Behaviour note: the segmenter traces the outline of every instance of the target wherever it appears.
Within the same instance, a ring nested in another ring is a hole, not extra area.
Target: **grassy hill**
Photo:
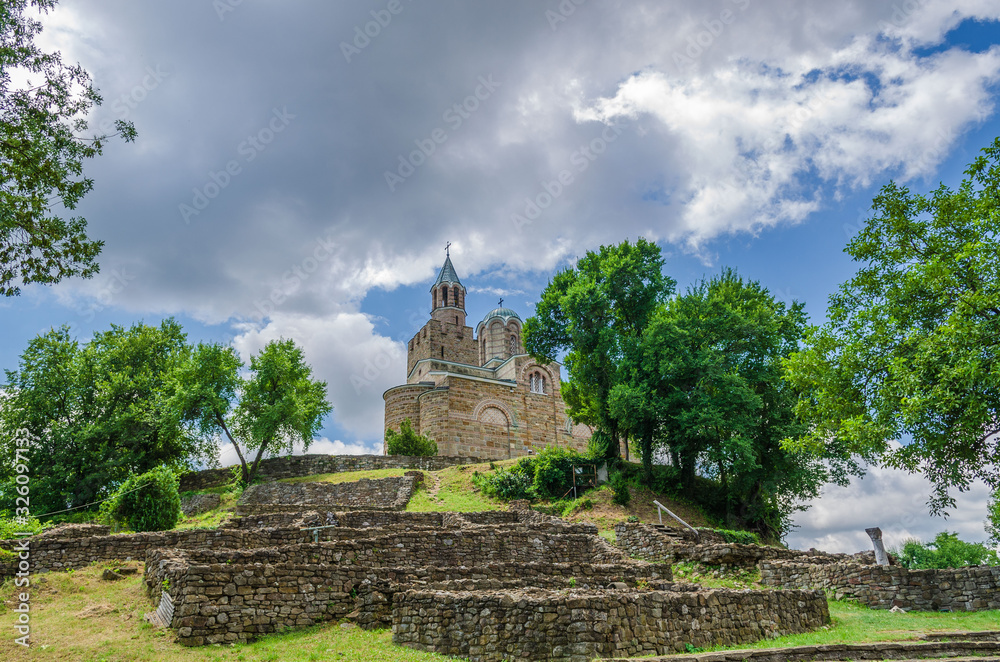
[[[331,623],[264,638],[254,643],[185,648],[173,643],[170,631],[151,627],[142,617],[153,608],[144,592],[141,574],[115,582],[101,581],[102,566],[98,564],[84,570],[38,575],[31,580],[31,651],[15,644],[13,635],[0,638],[0,660],[65,660],[120,662],[174,660],[197,662],[244,662],[337,660],[343,662],[414,662],[452,659],[392,645],[390,631],[366,632],[348,623]],[[820,630],[741,647],[757,648],[915,639],[921,633],[991,630],[1000,622],[1000,612],[895,614],[830,600],[832,625]],[[646,522],[657,522],[655,498],[694,526],[711,526],[715,523],[690,504],[644,490],[635,490],[628,508],[612,504],[610,489],[597,489],[574,501],[544,501],[534,505],[563,513],[566,519],[596,523],[603,536],[611,538],[614,523],[633,515]],[[409,511],[475,511],[505,508],[506,504],[486,497],[472,485],[473,473],[491,471],[489,463],[425,472],[425,481],[408,506]],[[676,580],[697,582],[706,586],[751,587],[756,577],[754,572],[729,573],[686,565],[675,565]],[[214,527],[233,513],[237,496],[223,487],[206,490],[223,495],[218,509],[183,521],[180,528]],[[336,482],[401,475],[404,470],[380,470],[294,478],[286,482],[314,480]],[[0,620],[10,623],[18,591],[10,580],[0,587]]]

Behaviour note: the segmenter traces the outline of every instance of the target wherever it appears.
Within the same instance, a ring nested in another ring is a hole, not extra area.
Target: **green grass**
[[[185,517],[173,528],[176,530],[181,530],[201,528],[217,528],[219,524],[233,516],[238,499],[238,495],[230,491],[220,492],[221,498],[219,507],[192,517]]]
[[[276,482],[290,483],[313,482],[341,483],[346,482],[352,482],[364,479],[374,479],[403,476],[407,470],[405,469],[380,469],[376,470],[366,470],[350,472],[342,472],[312,475],[308,476],[283,479]]]
[[[416,492],[406,508],[407,512],[429,512],[434,511],[457,512],[470,512],[506,509],[508,504],[485,496],[472,483],[472,477],[475,471],[489,471],[490,464],[481,464],[450,467],[434,473],[426,472],[424,483]],[[431,497],[430,490],[434,484],[435,475],[440,484],[436,496]],[[516,460],[508,460],[494,464],[512,464]]]
[[[254,643],[186,648],[174,643],[172,631],[154,628],[143,620],[143,614],[154,609],[143,590],[141,575],[116,582],[106,582],[99,579],[103,566],[96,565],[73,572],[43,574],[35,577],[31,589],[31,650],[26,650],[13,642],[14,635],[0,637],[0,660],[56,660],[126,662],[188,661],[193,662],[250,662],[267,661],[298,662],[329,660],[341,662],[442,662],[449,658],[393,645],[390,630],[371,632],[331,623],[266,637]],[[0,619],[9,623],[11,613],[8,607],[15,592],[24,591],[8,581],[0,587]]]
[[[956,613],[923,612],[893,613],[886,610],[872,610],[852,602],[830,600],[829,605],[832,621],[830,625],[815,631],[782,637],[739,646],[708,648],[709,651],[746,648],[775,648],[796,646],[912,640],[925,633],[997,630],[1000,623],[1000,611],[991,611]]]

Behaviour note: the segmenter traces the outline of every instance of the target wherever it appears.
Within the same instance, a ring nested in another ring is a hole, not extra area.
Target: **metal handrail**
[[[694,533],[696,538],[700,539],[700,535],[699,532],[671,511],[656,500],[652,501],[658,507],[658,515],[660,524],[662,525],[662,512],[665,512]]]

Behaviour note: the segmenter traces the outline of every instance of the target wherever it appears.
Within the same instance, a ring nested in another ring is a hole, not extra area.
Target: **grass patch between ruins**
[[[404,475],[407,469],[382,469],[332,473],[311,475],[309,476],[281,479],[276,482],[287,483],[317,482],[336,483],[354,482],[363,479],[378,479],[392,477],[399,477]]]
[[[189,661],[196,662],[247,662],[268,661],[299,662],[333,659],[342,662],[419,662],[449,659],[441,656],[392,645],[390,630],[371,632],[330,623],[267,637],[253,643],[189,648],[173,643],[174,632],[152,627],[142,617],[154,608],[145,595],[141,575],[114,582],[102,581],[99,576],[106,565],[95,565],[89,568],[66,573],[45,573],[34,577],[31,587],[31,648],[27,650],[13,642],[13,635],[0,638],[0,660],[55,660],[129,662]],[[0,586],[0,622],[10,624],[15,593],[25,591],[9,581]]]

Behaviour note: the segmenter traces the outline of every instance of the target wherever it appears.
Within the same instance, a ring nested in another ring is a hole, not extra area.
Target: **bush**
[[[726,542],[736,544],[746,544],[761,545],[760,540],[757,533],[749,531],[742,531],[723,529],[700,528],[697,530],[712,532],[721,535]]]
[[[609,478],[608,483],[613,492],[612,502],[617,505],[627,507],[631,500],[631,495],[629,482],[624,473],[620,472],[614,472]]]
[[[386,430],[385,439],[387,446],[387,454],[392,455],[419,456],[437,456],[438,450],[436,442],[425,436],[419,435],[414,431],[410,420],[406,419],[402,422],[399,433],[391,429]]]
[[[168,530],[173,528],[182,515],[179,492],[179,477],[169,468],[162,465],[153,470],[137,476],[131,476],[118,488],[113,496],[100,507],[104,520],[123,524],[135,532]]]
[[[532,458],[522,458],[518,463],[508,469],[501,466],[496,468],[492,474],[474,474],[472,481],[485,495],[505,501],[520,499],[531,499],[536,497],[533,485],[534,469]]]
[[[574,464],[582,464],[588,460],[574,450],[554,447],[547,447],[538,453],[535,461],[534,488],[537,494],[542,497],[561,498],[567,494],[573,486],[572,468]]]
[[[48,528],[50,528],[51,524],[43,524],[33,517],[28,517],[19,519],[15,518],[0,518],[0,540],[20,539],[22,536],[16,536],[17,533],[26,533],[37,534]]]
[[[915,539],[906,540],[901,549],[891,549],[901,565],[909,569],[935,569],[956,568],[977,565],[1000,565],[1000,559],[995,551],[982,543],[969,543],[958,539],[957,533],[950,533],[946,531],[938,534],[933,542],[925,544]]]

